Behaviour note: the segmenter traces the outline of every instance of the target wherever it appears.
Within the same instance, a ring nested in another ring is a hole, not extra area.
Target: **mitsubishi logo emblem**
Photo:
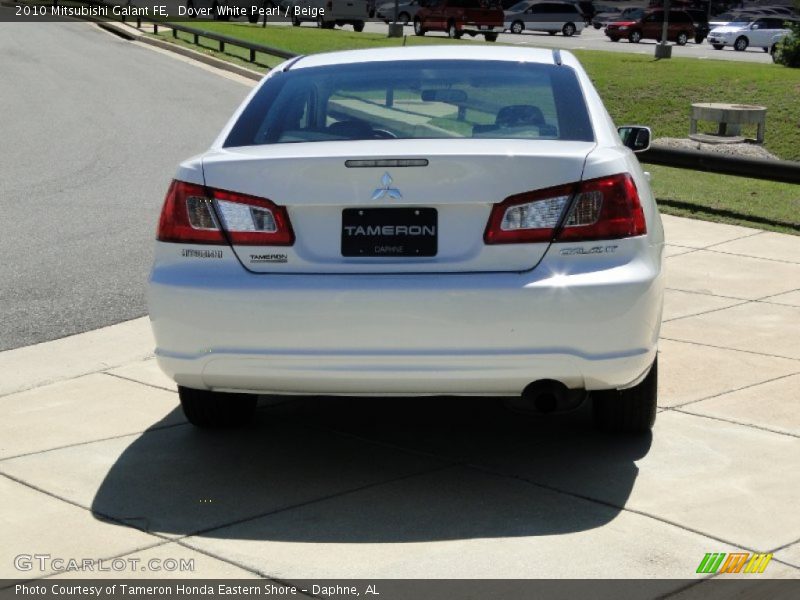
[[[402,195],[399,189],[390,187],[393,181],[392,177],[390,176],[388,172],[385,172],[380,181],[382,187],[376,188],[373,193],[372,197],[372,201],[375,201],[383,199],[387,197],[390,199],[398,200],[402,199]]]

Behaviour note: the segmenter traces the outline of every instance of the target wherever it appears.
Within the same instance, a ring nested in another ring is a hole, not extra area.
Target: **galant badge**
[[[392,177],[390,176],[388,172],[385,172],[381,179],[381,183],[382,187],[375,189],[372,196],[372,201],[380,200],[388,196],[389,199],[399,200],[402,199],[402,195],[399,189],[390,187],[393,181]]]

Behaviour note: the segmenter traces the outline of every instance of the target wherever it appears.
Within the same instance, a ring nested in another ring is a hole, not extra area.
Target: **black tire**
[[[748,40],[745,36],[741,36],[735,40],[734,45],[734,49],[741,52],[746,50],[749,44]]]
[[[595,426],[602,431],[637,434],[646,433],[652,429],[656,416],[657,404],[658,365],[656,359],[644,380],[636,386],[623,390],[596,391],[592,392],[593,404],[593,415]]]
[[[767,47],[763,47],[765,48],[762,48],[765,53],[769,53],[770,51],[771,50]]]
[[[253,6],[247,16],[248,23],[255,24],[259,21],[259,16],[258,8]]]
[[[677,36],[676,41],[677,45],[681,46],[685,46],[687,44],[689,37],[687,33],[685,32],[679,32]]]
[[[620,38],[618,37],[611,37],[609,38],[611,42],[618,42]]]
[[[217,2],[212,3],[212,10],[213,20],[216,20],[225,22],[230,20],[230,15],[228,14],[222,15],[217,13],[219,6]]]
[[[593,26],[596,30],[597,30],[601,29],[602,25],[603,24],[597,23],[593,24]]]
[[[415,35],[420,36],[424,36],[426,32],[426,30],[422,27],[422,23],[419,19],[415,19],[413,27],[414,27],[414,31]]]
[[[562,34],[566,37],[571,37],[576,33],[576,27],[573,23],[569,22],[562,27]]]
[[[353,24],[353,28],[355,32],[363,32],[365,25],[364,21],[358,21]]]
[[[701,35],[696,35],[694,39],[694,43],[696,44],[700,44],[704,42],[705,37]]]
[[[724,46],[723,44],[712,44],[712,47],[716,50],[722,50]]]
[[[301,22],[300,20],[297,16],[293,16],[292,19],[292,26],[297,27],[301,26]]]
[[[188,0],[186,4],[187,12],[189,12],[190,16],[190,18],[195,19],[197,18],[197,13],[193,12],[195,8],[194,4],[192,0]]]
[[[496,41],[498,37],[498,33],[485,33],[484,36],[486,42],[494,42]]]
[[[637,31],[634,31],[629,34],[629,38],[628,38],[630,43],[638,43],[641,41],[642,37],[641,32]]]
[[[185,416],[192,425],[203,428],[225,428],[241,426],[251,420],[256,409],[257,395],[216,392],[205,390],[200,390],[178,386],[179,399]]]
[[[555,31],[549,31],[546,33],[551,36],[555,36],[557,32]]]
[[[517,20],[512,23],[510,29],[511,33],[517,34],[521,34],[524,30],[524,23],[521,21]]]
[[[400,12],[398,16],[398,21],[396,21],[404,26],[408,25],[410,21],[410,17],[409,13],[405,12]]]
[[[460,39],[463,34],[457,28],[455,22],[451,21],[448,25],[447,30],[448,37],[452,39]]]

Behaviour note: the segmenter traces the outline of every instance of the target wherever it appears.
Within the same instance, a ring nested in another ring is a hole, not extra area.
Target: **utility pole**
[[[671,2],[671,0],[664,0],[663,5],[663,17],[661,41],[656,47],[655,52],[655,58],[660,59],[667,58],[671,58],[672,49],[667,40],[668,36],[669,13]]]
[[[399,9],[399,0],[394,0],[394,13],[393,22],[389,24],[388,37],[403,37],[403,25],[398,23]]]

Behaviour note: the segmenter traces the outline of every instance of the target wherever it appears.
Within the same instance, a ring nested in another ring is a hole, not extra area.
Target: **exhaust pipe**
[[[559,408],[563,408],[569,394],[569,390],[563,383],[553,380],[539,380],[528,385],[522,392],[522,399],[527,403],[531,403],[539,412],[548,413],[555,411]]]

